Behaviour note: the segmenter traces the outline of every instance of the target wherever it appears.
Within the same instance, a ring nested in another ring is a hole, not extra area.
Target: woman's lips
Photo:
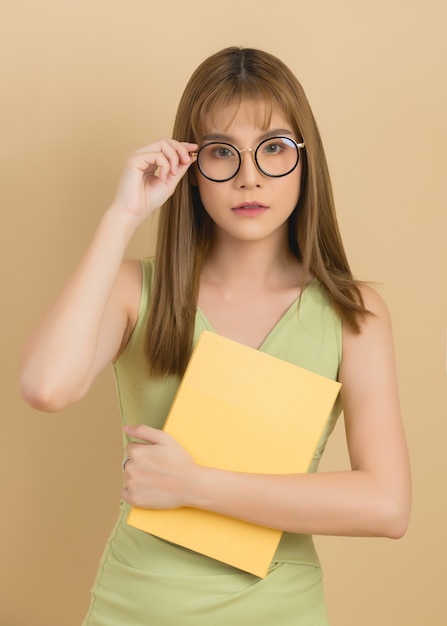
[[[238,214],[242,215],[251,216],[255,216],[260,214],[266,211],[269,207],[259,202],[254,201],[250,202],[242,203],[232,208],[232,211]]]

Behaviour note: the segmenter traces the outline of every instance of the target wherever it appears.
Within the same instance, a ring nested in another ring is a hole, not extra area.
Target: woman
[[[254,49],[228,48],[206,59],[192,75],[180,102],[172,139],[160,139],[135,152],[128,161],[112,205],[103,216],[91,244],[71,279],[28,343],[21,379],[24,396],[35,408],[55,412],[83,397],[100,371],[113,361],[127,441],[121,513],[102,559],[85,625],[226,625],[230,623],[285,626],[327,624],[319,564],[311,534],[401,537],[407,528],[410,504],[410,483],[407,453],[400,415],[390,325],[386,307],[375,291],[352,278],[337,226],[327,166],[318,130],[303,90],[289,69],[275,57]],[[199,466],[175,440],[161,429],[198,335],[203,328],[339,380],[352,471],[315,474],[318,463],[341,406],[331,414],[308,474],[275,476],[235,473]],[[262,579],[144,533],[126,524],[130,505],[148,508],[195,507],[285,531],[266,578]],[[146,217],[161,207],[156,259],[122,260],[130,238]]]

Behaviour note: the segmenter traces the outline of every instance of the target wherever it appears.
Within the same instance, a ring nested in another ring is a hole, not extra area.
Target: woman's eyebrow
[[[214,141],[225,142],[229,142],[233,141],[233,138],[229,135],[222,134],[218,133],[213,133],[205,135],[201,138],[202,143],[203,142]]]
[[[291,135],[291,137],[294,133],[291,130],[282,128],[278,128],[280,129],[275,129],[269,130],[259,137],[260,142],[261,141],[270,137],[287,135]]]
[[[205,135],[201,138],[201,142],[211,142],[216,141],[221,142],[230,143],[234,144],[236,140],[233,136],[219,133],[211,133]],[[292,136],[294,134],[291,130],[282,128],[272,129],[267,131],[258,137],[258,141],[262,141],[271,137],[278,136],[288,135]]]

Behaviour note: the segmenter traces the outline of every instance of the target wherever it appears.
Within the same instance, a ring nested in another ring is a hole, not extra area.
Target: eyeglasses
[[[230,143],[222,142],[211,142],[204,145],[196,152],[189,154],[196,157],[199,170],[205,178],[215,182],[225,182],[235,177],[239,171],[242,163],[242,152],[251,152],[258,170],[267,176],[278,178],[288,175],[297,167],[300,157],[300,150],[304,148],[304,142],[300,143],[289,137],[281,136],[275,136],[261,141],[256,148],[239,149]]]

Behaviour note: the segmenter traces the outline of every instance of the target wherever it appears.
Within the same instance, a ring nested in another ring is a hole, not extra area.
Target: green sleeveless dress
[[[118,519],[103,554],[92,593],[90,608],[82,626],[323,626],[327,624],[320,566],[311,535],[284,533],[266,578],[262,579],[192,551],[162,540],[126,524],[129,506],[122,502]],[[332,379],[337,379],[341,356],[341,322],[319,281],[314,279],[303,292],[299,305],[297,299],[287,310],[262,343],[260,350]],[[143,338],[154,273],[154,259],[143,259],[143,287],[138,319],[130,341],[114,367],[121,414],[124,424],[145,423],[157,428],[162,428],[179,383],[177,378],[152,381],[147,377],[143,347]],[[339,399],[329,418],[309,469],[315,471],[342,408]],[[202,312],[197,310],[194,342],[203,330],[215,332]]]

